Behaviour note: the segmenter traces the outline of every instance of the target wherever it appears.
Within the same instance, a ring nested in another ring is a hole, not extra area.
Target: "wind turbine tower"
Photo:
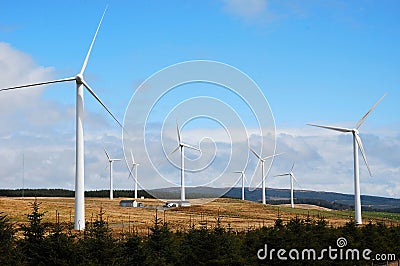
[[[109,163],[110,173],[110,194],[109,196],[111,201],[113,198],[113,162],[117,161],[121,161],[121,159],[115,159],[111,158],[105,148],[104,150],[106,155]]]
[[[95,93],[93,90],[84,79],[84,74],[90,55],[92,49],[107,8],[106,8],[102,16],[82,66],[80,71],[76,76],[60,79],[12,87],[1,89],[0,92],[10,90],[28,87],[71,81],[75,81],[76,87],[76,161],[75,184],[75,206],[74,225],[74,229],[79,230],[85,230],[85,216],[84,193],[84,136],[83,127],[84,105],[84,96],[83,92],[85,88],[103,107],[122,128],[122,125],[111,112]]]
[[[138,180],[137,169],[140,164],[135,162],[134,157],[132,151],[131,151],[132,167],[131,167],[129,176],[133,176],[133,169],[135,173],[133,178],[134,180],[134,196],[137,200],[138,197],[137,192]]]
[[[178,139],[178,146],[169,154],[172,154],[178,150],[179,148],[181,152],[181,197],[180,195],[181,201],[185,201],[186,200],[185,195],[185,175],[184,177],[185,171],[184,166],[184,162],[185,154],[184,156],[185,148],[185,147],[201,152],[201,150],[197,148],[183,142],[181,137],[181,133],[179,127],[178,122],[176,122],[177,135]]]
[[[264,158],[260,155],[256,153],[253,149],[250,149],[255,156],[260,160],[261,164],[261,174],[262,192],[262,204],[266,204],[266,195],[265,178],[266,178],[264,172],[264,163],[267,159],[272,158],[281,154],[276,154],[265,157]]]
[[[284,174],[276,175],[277,177],[280,176],[288,176],[290,177],[291,193],[291,208],[294,208],[294,184],[293,184],[295,180],[297,183],[297,180],[293,173],[293,169],[295,164],[295,162],[294,162],[291,168],[290,172]]]
[[[360,150],[365,163],[371,177],[372,175],[370,168],[368,164],[362,141],[359,135],[359,129],[366,119],[370,114],[382,100],[386,95],[385,93],[368,111],[358,122],[355,126],[355,128],[347,128],[332,126],[324,126],[312,124],[308,124],[308,125],[322,128],[337,131],[344,133],[352,133],[353,137],[353,145],[354,167],[354,186],[355,208],[355,220],[357,224],[362,224],[361,205],[360,188],[359,171],[359,167],[358,150]]]
[[[235,171],[232,173],[240,173],[241,175],[242,186],[241,188],[242,192],[241,190],[242,194],[242,200],[245,200],[245,179],[246,179],[244,170],[240,171]]]

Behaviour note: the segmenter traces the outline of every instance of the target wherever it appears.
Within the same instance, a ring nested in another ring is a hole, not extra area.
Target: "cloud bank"
[[[64,105],[54,100],[45,99],[43,95],[46,89],[56,89],[57,85],[10,91],[0,93],[0,181],[3,188],[21,188],[24,175],[24,186],[31,188],[57,188],[74,189],[75,161],[75,106]],[[282,188],[289,188],[289,179],[272,176],[287,172],[295,161],[294,172],[302,189],[353,193],[353,169],[352,140],[350,135],[336,134],[305,126],[301,128],[277,129],[276,140],[277,152],[286,152],[274,160],[267,181],[267,187]],[[208,183],[218,172],[225,171],[224,177],[211,184],[218,186],[228,186],[236,183],[241,176],[230,172],[242,170],[243,160],[232,161],[230,168],[224,169],[230,152],[239,153],[247,162],[246,175],[254,177],[250,185],[254,186],[260,182],[260,171],[258,162],[253,154],[249,153],[247,142],[242,139],[234,140],[234,148],[224,140],[224,131],[190,128],[183,132],[185,140],[201,147],[204,157],[192,152],[187,152],[188,167],[194,167],[210,159],[210,154],[216,154],[206,171],[188,173],[188,185]],[[386,133],[381,129],[377,131],[365,131],[361,130],[361,135],[373,175],[371,178],[360,156],[361,194],[396,197],[400,198],[400,134],[395,132]],[[103,148],[107,149],[114,158],[124,158],[120,129],[107,123],[107,116],[85,110],[85,185],[87,190],[100,189],[108,189],[108,178],[107,161]],[[8,86],[54,78],[55,69],[36,65],[30,56],[5,43],[0,43],[0,88]],[[167,172],[172,183],[179,184],[180,170],[170,162],[179,166],[179,154],[174,154],[169,162],[166,158],[158,139],[150,136],[148,146],[152,151],[153,160],[161,170]],[[139,167],[139,181],[148,188],[157,188],[153,165],[140,162],[147,154],[141,151],[134,151],[137,162],[142,163]],[[133,189],[133,180],[128,178],[129,173],[125,162],[116,162],[114,166],[114,185],[116,189]],[[172,150],[177,143],[174,130],[167,134],[168,149]],[[250,144],[256,147],[259,136],[250,134]],[[143,140],[138,135],[134,142]],[[23,155],[25,163],[23,170],[22,163]]]

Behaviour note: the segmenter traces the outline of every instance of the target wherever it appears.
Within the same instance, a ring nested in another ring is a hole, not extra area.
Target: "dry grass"
[[[278,217],[286,221],[296,216],[303,218],[309,217],[316,219],[323,217],[331,224],[335,226],[344,225],[349,219],[350,212],[341,212],[310,205],[297,205],[294,210],[285,205],[264,205],[248,201],[243,201],[235,199],[218,199],[203,205],[169,209],[165,211],[157,210],[158,218],[165,219],[173,230],[186,230],[192,226],[198,227],[202,226],[210,228],[215,226],[218,220],[223,227],[230,227],[234,230],[241,231],[256,228],[265,225],[273,225]],[[105,218],[115,233],[128,233],[134,230],[141,234],[147,234],[149,228],[154,224],[156,211],[156,207],[161,208],[164,202],[153,199],[146,199],[138,201],[152,208],[124,208],[119,206],[119,202],[122,198],[111,200],[104,198],[86,198],[85,203],[87,221],[94,221],[102,208]],[[60,222],[73,222],[74,208],[74,198],[47,198],[36,198],[40,204],[40,210],[46,212],[44,220],[50,222],[56,222],[56,213],[59,213]],[[0,202],[0,211],[7,215],[17,225],[27,221],[27,215],[32,211],[30,203],[34,202],[34,198],[13,198],[1,197]]]

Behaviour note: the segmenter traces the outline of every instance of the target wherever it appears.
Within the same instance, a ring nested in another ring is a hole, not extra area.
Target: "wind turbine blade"
[[[179,145],[181,142],[181,136],[179,127],[177,118],[176,121],[176,126],[178,139]]]
[[[242,178],[244,178],[245,181],[247,181],[246,175],[245,175],[244,171],[234,171],[231,173],[240,173]]]
[[[200,152],[202,151],[200,149],[190,145],[183,143],[180,144],[183,146],[194,150],[196,150]]]
[[[294,181],[296,184],[296,185],[300,187],[301,190],[302,188],[302,187],[295,176],[294,175],[293,173],[291,176],[294,180]]]
[[[337,127],[330,126],[326,126],[311,124],[306,124],[310,126],[318,127],[331,130],[347,133],[350,132],[352,132],[352,130],[347,128]]]
[[[105,153],[109,161],[110,160],[111,160],[109,155],[105,148],[104,149]]]
[[[135,165],[134,155],[133,157],[132,149],[130,152],[132,161],[132,165]]]
[[[108,6],[107,5],[103,13],[103,14],[99,23],[96,31],[91,43],[90,47],[86,56],[84,62],[80,71],[79,74],[82,75],[85,70],[86,67],[89,59],[90,55],[92,49],[96,38],[101,25],[103,19],[107,10]]]
[[[254,188],[257,188],[261,186],[263,180],[260,181],[262,182],[259,182],[257,186]]]
[[[113,161],[121,161],[121,159],[110,159]]]
[[[265,160],[270,158],[275,157],[279,155],[284,154],[284,152],[281,153],[275,154],[274,154],[266,157],[261,160]]]
[[[359,128],[370,114],[383,99],[387,94],[385,93],[369,110],[360,120],[356,125],[356,128],[359,129]]]
[[[86,82],[87,81],[82,80],[83,85],[84,85],[91,95],[101,104],[112,117],[121,127],[123,130],[124,128],[123,126],[118,120],[111,112],[101,100],[94,92],[89,86]]]
[[[354,134],[355,137],[357,142],[362,155],[369,172],[370,176],[372,176],[372,174],[368,163],[367,160],[364,148],[363,147],[362,141],[358,134]],[[357,152],[359,151],[355,151],[353,152]]]
[[[288,173],[283,174],[276,175],[273,177],[287,176],[291,174]]]
[[[12,87],[1,89],[0,90],[0,91],[4,91],[16,89],[29,87],[43,85],[49,84],[62,82],[71,81],[75,80],[75,77],[69,77],[71,78],[67,78],[55,80],[43,82],[35,83],[24,85],[23,85]]]
[[[232,187],[235,187],[240,181],[242,177],[240,176],[235,182]]]
[[[291,173],[293,170],[295,165],[295,161],[294,161],[290,171]]]
[[[133,170],[134,166],[133,164],[131,168],[128,167],[129,172],[128,179],[131,177],[133,177]]]
[[[250,149],[255,156],[260,160],[262,160],[262,159],[254,150],[250,148]]]
[[[290,175],[296,182],[297,183],[298,182],[296,178],[293,173]]]
[[[169,155],[170,155],[176,152],[180,147],[179,144],[175,149],[168,154]]]

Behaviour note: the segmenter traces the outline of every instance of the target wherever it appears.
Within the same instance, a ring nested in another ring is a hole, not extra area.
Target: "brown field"
[[[122,198],[111,200],[104,198],[85,198],[86,221],[95,221],[101,209],[104,214],[103,219],[107,221],[115,234],[137,231],[140,234],[146,234],[155,221],[156,209],[158,217],[163,221],[165,220],[173,230],[186,230],[193,226],[197,228],[202,226],[210,228],[215,226],[218,220],[223,227],[241,231],[260,227],[264,225],[273,225],[278,216],[285,221],[295,217],[317,219],[322,216],[331,224],[335,226],[344,225],[349,219],[352,212],[337,211],[311,205],[298,204],[294,210],[285,205],[264,205],[248,201],[243,201],[235,199],[218,199],[203,205],[196,205],[189,207],[172,208],[164,211],[162,207],[163,202],[155,199],[138,200],[148,208],[124,208],[119,206],[119,202]],[[64,223],[73,222],[74,208],[74,198],[47,198],[36,198],[40,204],[40,211],[45,212],[44,221],[55,222],[58,213],[60,222]],[[31,204],[35,198],[16,198],[0,197],[0,211],[7,215],[16,226],[27,221],[27,214],[32,212]],[[393,222],[388,219],[384,222]]]

